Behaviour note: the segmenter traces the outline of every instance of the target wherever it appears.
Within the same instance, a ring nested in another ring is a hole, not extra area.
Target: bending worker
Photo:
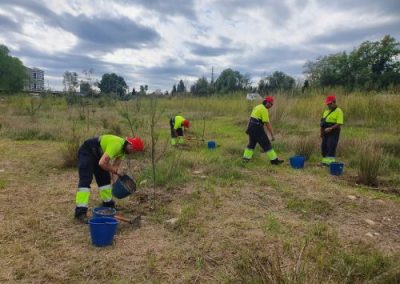
[[[256,144],[258,143],[266,154],[272,165],[278,165],[284,162],[278,158],[276,152],[272,148],[270,141],[265,130],[264,124],[271,136],[271,140],[274,141],[274,136],[272,126],[269,120],[269,114],[268,109],[273,106],[273,97],[267,96],[262,103],[254,107],[248,124],[247,133],[249,137],[249,141],[247,147],[244,152],[243,157],[244,161],[248,161],[252,158]]]
[[[184,131],[183,127],[184,128],[186,129],[190,127],[190,123],[188,119],[186,119],[182,116],[177,115],[173,118],[170,119],[171,139],[171,145],[175,146],[175,145],[184,143],[184,137],[183,139]]]
[[[90,194],[90,186],[94,174],[98,187],[103,207],[115,207],[115,203],[112,198],[111,175],[114,181],[121,173],[119,167],[126,154],[143,151],[144,147],[143,141],[139,138],[128,138],[124,139],[120,137],[112,135],[104,135],[89,139],[84,142],[79,149],[78,154],[79,180],[78,189],[76,193],[76,199],[75,218],[82,221],[86,221]]]
[[[327,105],[328,109],[324,110],[323,115],[321,119],[320,126],[320,136],[322,139],[321,145],[322,161],[322,165],[328,165],[333,162],[335,162],[336,150],[338,144],[340,133],[341,125],[343,125],[343,113],[341,109],[337,107],[336,103],[336,99],[335,95],[328,95],[325,100],[325,105]]]

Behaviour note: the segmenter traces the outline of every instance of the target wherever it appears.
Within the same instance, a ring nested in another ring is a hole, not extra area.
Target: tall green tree
[[[114,73],[105,73],[107,74],[103,74],[102,78],[98,85],[102,93],[115,94],[119,96],[120,98],[124,98],[127,92],[128,88],[128,87],[123,77],[119,76]]]
[[[177,91],[176,83],[175,85],[174,83],[172,90],[171,91],[171,95],[174,95]]]
[[[18,58],[9,55],[9,49],[4,45],[0,45],[0,90],[15,92],[23,90],[25,84],[29,84],[29,75],[26,69]]]
[[[249,84],[249,77],[243,75],[239,72],[233,70],[229,68],[224,70],[223,70],[217,79],[214,84],[215,91],[221,93],[226,93],[243,90],[247,88]]]
[[[282,90],[287,91],[293,89],[295,86],[295,79],[281,71],[275,71],[273,74],[266,77],[260,80],[258,84],[258,91],[263,94],[267,93],[268,92],[272,92]]]
[[[199,96],[205,96],[209,94],[210,92],[210,85],[205,77],[202,77],[197,80],[194,85],[192,85],[190,90],[192,94]]]
[[[148,85],[140,85],[140,90],[139,94],[142,95],[146,95],[146,94],[148,90]]]
[[[184,84],[183,80],[180,80],[177,86],[177,90],[175,90],[179,93],[183,93],[186,92],[186,86]]]

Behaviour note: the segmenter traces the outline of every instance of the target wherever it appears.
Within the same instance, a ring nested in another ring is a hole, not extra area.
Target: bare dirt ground
[[[290,169],[284,170],[267,169],[263,172],[256,172],[244,167],[240,172],[252,175],[252,182],[240,182],[231,186],[206,186],[208,177],[200,178],[194,172],[192,180],[183,186],[168,190],[158,187],[156,209],[152,211],[152,192],[150,188],[140,187],[135,195],[118,202],[119,211],[129,217],[139,213],[144,215],[142,225],[139,229],[132,229],[129,224],[120,223],[113,246],[99,249],[91,245],[88,226],[73,221],[74,200],[77,178],[76,170],[61,170],[57,145],[50,145],[46,142],[17,142],[9,140],[0,140],[2,158],[0,162],[0,177],[2,184],[0,188],[0,282],[51,283],[127,283],[166,282],[171,283],[242,282],[234,278],[236,264],[242,252],[254,247],[267,253],[277,247],[281,249],[286,244],[296,251],[300,250],[299,240],[309,234],[310,228],[323,224],[334,230],[343,246],[348,247],[356,243],[362,243],[374,247],[385,255],[392,256],[400,251],[400,213],[399,198],[350,186],[344,177],[334,177],[318,174],[318,169],[303,172]],[[91,209],[100,203],[97,190],[93,188],[90,205]],[[273,215],[280,229],[273,230],[266,220]],[[283,249],[284,262],[290,263],[291,259]],[[176,223],[166,223],[173,218],[179,218]]]

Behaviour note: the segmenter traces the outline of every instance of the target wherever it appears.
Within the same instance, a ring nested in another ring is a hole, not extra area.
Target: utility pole
[[[211,79],[211,83],[213,86],[214,82],[214,69],[212,65]]]

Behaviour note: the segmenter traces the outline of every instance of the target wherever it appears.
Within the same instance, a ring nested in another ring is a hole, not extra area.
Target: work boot
[[[113,200],[109,200],[111,201],[103,201],[102,206],[105,207],[115,208],[115,201]]]
[[[251,159],[243,157],[242,160],[242,162],[247,163],[251,160]]]
[[[88,219],[87,214],[88,208],[86,207],[76,207],[74,216],[75,220],[79,221],[79,222],[87,224],[88,223]]]
[[[285,160],[281,160],[277,158],[275,159],[270,161],[272,165],[279,165],[283,163],[284,161]]]

